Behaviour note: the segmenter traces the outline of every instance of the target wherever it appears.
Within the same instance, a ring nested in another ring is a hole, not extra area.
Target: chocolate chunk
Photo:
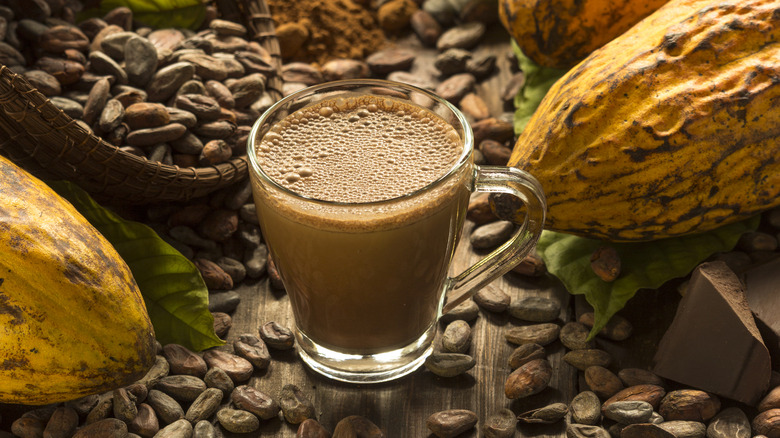
[[[753,312],[757,325],[771,356],[774,369],[780,369],[780,257],[749,269],[744,274],[746,293],[748,304]]]
[[[752,405],[758,402],[768,386],[771,371],[769,351],[764,343],[751,313],[743,287],[736,275],[724,262],[712,262],[699,265],[692,274],[687,293],[680,302],[673,322],[661,340],[654,359],[654,373],[680,383]]]

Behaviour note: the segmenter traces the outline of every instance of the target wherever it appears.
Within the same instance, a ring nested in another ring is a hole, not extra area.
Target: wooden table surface
[[[478,427],[462,434],[458,438],[472,438],[483,436],[480,429],[488,417],[507,407],[517,414],[555,402],[568,402],[579,391],[581,374],[561,359],[566,349],[557,341],[545,348],[554,371],[550,386],[538,395],[513,401],[504,396],[504,383],[511,370],[506,361],[515,347],[504,339],[505,330],[523,323],[507,315],[480,311],[478,318],[472,322],[472,341],[469,353],[476,358],[476,366],[464,375],[453,378],[440,378],[423,368],[394,382],[371,385],[351,385],[329,380],[307,369],[293,351],[271,351],[273,360],[268,370],[255,374],[248,384],[277,398],[284,384],[296,384],[315,403],[317,419],[331,432],[339,420],[350,415],[362,415],[377,424],[388,438],[433,437],[426,427],[426,420],[432,413],[455,408],[473,410],[479,417]],[[611,352],[617,359],[616,366],[646,367],[652,357],[656,344],[669,322],[679,296],[673,290],[640,292],[623,313],[635,326],[635,336],[622,343],[600,342],[599,346]],[[230,343],[244,333],[256,334],[263,323],[274,321],[292,328],[294,324],[287,294],[269,287],[267,277],[253,282],[245,282],[236,290],[241,296],[241,303],[233,314],[233,325],[224,348],[230,350]],[[515,299],[535,295],[554,298],[562,304],[559,321],[561,325],[588,308],[582,299],[574,299],[554,277],[526,278],[511,272],[487,287],[499,288]],[[494,116],[511,109],[500,98],[501,90],[511,75],[509,37],[499,24],[492,27],[478,51],[497,54],[498,72],[477,86],[477,92],[485,101]],[[565,423],[553,425],[519,425],[515,437],[565,438]],[[467,237],[474,224],[467,222],[463,240],[456,252],[452,271],[457,274],[483,256],[470,249]],[[295,437],[297,427],[284,422],[280,419],[261,421],[261,436]],[[422,48],[410,38],[398,43],[413,47],[419,52],[412,72],[432,69],[432,61],[437,52],[433,49]]]

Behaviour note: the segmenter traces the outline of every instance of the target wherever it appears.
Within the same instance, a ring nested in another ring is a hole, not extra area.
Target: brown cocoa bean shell
[[[157,127],[140,129],[129,132],[126,138],[127,145],[142,147],[150,147],[158,144],[162,142],[168,142],[173,141],[183,136],[187,131],[186,126],[176,123],[171,123],[166,125]],[[87,107],[85,107],[85,115],[87,112]]]
[[[684,389],[668,392],[661,401],[658,412],[665,420],[679,420],[700,421],[705,422],[710,419],[720,410],[721,404],[720,400],[716,395],[708,393],[704,391],[691,389]]]
[[[467,94],[461,99],[460,104],[462,111],[477,120],[481,120],[490,117],[490,112],[486,102],[477,94],[472,92]],[[501,165],[505,165],[507,162],[509,157],[507,156]],[[510,156],[511,154],[511,148],[510,150]]]
[[[128,429],[127,424],[118,419],[112,418],[105,418],[85,426],[77,430],[73,436],[73,438],[89,438],[104,437],[127,436]]]
[[[239,219],[237,211],[225,209],[218,209],[208,214],[198,228],[198,232],[203,236],[211,240],[218,242],[225,242],[237,232]],[[232,288],[232,284],[229,288],[228,289]]]
[[[318,84],[323,82],[323,77],[320,69],[310,64],[302,62],[292,62],[284,65],[282,69],[282,76],[284,81],[289,82],[299,82],[310,86]]]
[[[205,376],[208,366],[201,356],[197,354],[180,344],[165,344],[162,349],[162,354],[168,362],[170,367],[170,372],[174,374],[181,374],[192,375],[201,378]]]
[[[625,368],[618,371],[618,376],[623,382],[626,387],[638,385],[657,385],[666,388],[666,384],[663,378],[648,370],[637,368]]]
[[[771,409],[780,408],[780,385],[770,390],[759,403],[757,406],[758,411],[761,412],[766,411]]]
[[[410,24],[412,29],[424,45],[431,47],[435,46],[438,39],[442,35],[442,30],[441,26],[435,18],[428,12],[423,9],[419,9],[414,12],[410,18]]]
[[[657,385],[643,384],[645,385],[637,385],[628,387],[618,392],[604,402],[602,406],[602,411],[611,404],[617,401],[644,401],[649,403],[652,405],[654,410],[658,410],[661,401],[666,394],[666,390],[662,387]]]
[[[511,271],[524,276],[534,277],[538,277],[543,275],[547,272],[546,265],[539,255],[535,253],[531,253],[521,260]]]
[[[472,300],[481,308],[496,313],[504,312],[509,306],[511,302],[511,296],[505,292],[495,287],[489,285],[479,290],[474,296]]]
[[[234,354],[225,351],[214,349],[203,352],[203,358],[210,368],[216,367],[224,370],[232,380],[236,383],[247,381],[251,377],[254,370],[251,363],[245,359]]]
[[[486,139],[479,143],[479,149],[484,156],[488,164],[493,165],[505,166],[510,158],[512,150],[500,142],[490,139]],[[468,94],[461,102],[461,106],[468,96]]]
[[[571,350],[590,349],[595,348],[595,343],[587,339],[590,331],[588,327],[578,322],[569,321],[561,329],[559,336],[562,344],[567,348]]]
[[[295,338],[293,332],[288,328],[274,321],[263,324],[260,328],[259,331],[260,336],[268,347],[278,350],[283,350],[290,349],[294,347]]]
[[[465,409],[452,409],[431,414],[426,421],[427,428],[433,432],[438,438],[453,438],[474,427],[478,420],[476,413]]]
[[[449,102],[457,104],[468,93],[472,91],[476,83],[475,77],[469,73],[461,73],[452,76],[441,82],[436,88],[436,94]],[[475,137],[475,144],[478,144]]]
[[[26,65],[26,61],[23,55],[15,48],[9,44],[5,42],[0,42],[0,63],[1,63],[10,67],[13,66],[22,66]],[[54,59],[53,57],[48,59]]]
[[[37,88],[41,93],[49,97],[59,96],[62,90],[59,81],[52,75],[42,70],[29,70],[23,74],[23,75],[33,87]]]
[[[471,369],[476,365],[476,361],[473,357],[466,354],[456,353],[439,353],[435,352],[426,359],[424,366],[430,371],[438,376],[447,378],[460,375]]]
[[[474,143],[478,145],[485,139],[491,139],[502,143],[511,140],[514,135],[514,129],[512,123],[492,117],[478,121],[472,124],[472,128],[474,133]]]
[[[515,436],[515,432],[518,421],[516,414],[511,409],[505,408],[500,411],[488,417],[483,426],[484,438],[510,438]]]
[[[335,80],[367,78],[371,74],[370,69],[366,63],[362,61],[351,59],[336,59],[326,62],[322,67],[322,73],[324,80],[331,81]]]
[[[214,327],[215,333],[219,338],[224,339],[226,338],[228,333],[232,327],[232,318],[229,314],[222,312],[218,312],[214,311],[212,313],[214,320]]]
[[[300,424],[296,432],[296,438],[331,438],[331,436],[323,426],[314,419],[307,419]]]
[[[505,337],[508,342],[518,345],[529,343],[536,343],[543,346],[551,343],[558,338],[560,330],[560,326],[554,323],[540,323],[510,328],[505,333]]]
[[[284,418],[288,423],[295,424],[299,424],[309,418],[315,418],[315,409],[313,404],[303,392],[300,388],[292,384],[285,384],[281,391],[279,399],[279,404],[282,410]]]
[[[753,433],[757,435],[763,435],[769,438],[780,438],[780,409],[776,408],[761,412],[753,419],[752,424]]]
[[[205,144],[199,157],[199,164],[202,166],[211,166],[228,161],[232,155],[232,148],[223,140],[211,140]]]
[[[522,413],[518,416],[518,420],[525,423],[534,424],[551,424],[562,420],[568,412],[568,406],[564,403],[554,403],[549,405]]]
[[[200,272],[205,284],[209,289],[222,290],[228,290],[233,288],[233,282],[231,277],[220,267],[215,263],[207,259],[197,258],[193,260],[193,262]]]
[[[416,57],[414,51],[402,48],[390,48],[375,52],[367,57],[366,61],[371,71],[378,75],[384,75],[399,70],[408,70],[412,65]]]
[[[522,365],[510,374],[505,384],[505,394],[508,399],[516,399],[526,397],[541,392],[548,386],[552,376],[552,368],[549,362],[545,359],[536,359]]]
[[[87,49],[90,43],[89,38],[78,28],[73,26],[57,25],[49,28],[40,36],[39,46],[43,49],[49,52],[56,53],[61,53],[69,49],[73,49],[81,52]]]
[[[72,436],[79,424],[79,417],[77,412],[71,407],[60,406],[55,409],[45,427],[43,432],[43,436],[48,438],[67,437]]]
[[[159,431],[160,427],[159,421],[152,407],[145,403],[138,404],[138,412],[134,420],[127,425],[130,432],[146,437],[147,436],[154,436]]]
[[[515,369],[533,360],[546,358],[546,352],[543,346],[535,343],[528,343],[519,346],[511,353],[508,362],[510,368]]]
[[[584,371],[591,366],[599,366],[606,367],[612,363],[612,356],[606,351],[599,349],[587,349],[583,350],[572,350],[563,355],[563,360],[569,364],[582,371]]]
[[[623,438],[675,438],[677,435],[665,430],[658,425],[650,423],[639,423],[637,424],[632,424],[625,427],[621,430],[620,437]]]
[[[280,410],[279,404],[269,395],[255,388],[246,385],[242,385],[235,388],[231,395],[231,402],[239,409],[245,410],[256,415],[262,420],[266,420],[277,417]]]
[[[233,345],[235,353],[249,361],[258,370],[266,369],[270,365],[271,357],[266,345],[260,338],[253,335],[244,335],[238,340],[234,341]]]
[[[477,225],[481,225],[498,220],[490,207],[489,196],[487,193],[481,193],[471,199],[467,211],[467,218]]]
[[[591,366],[586,369],[584,375],[588,387],[602,399],[607,399],[613,396],[620,391],[624,389],[622,382],[613,372],[602,366]]]
[[[81,64],[77,62],[63,59],[48,57],[41,57],[35,64],[38,69],[42,70],[55,77],[61,85],[70,85],[79,81],[85,72],[85,67]]]
[[[454,353],[463,353],[467,352],[470,346],[471,336],[471,326],[465,321],[457,320],[448,324],[443,333],[442,334],[442,348],[446,351]]]

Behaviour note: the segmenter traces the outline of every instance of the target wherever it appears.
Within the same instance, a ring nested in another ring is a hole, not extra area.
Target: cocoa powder
[[[304,2],[298,2],[286,0],[268,0],[268,7],[274,19],[283,59],[323,63],[331,59],[342,58],[361,59],[383,46],[385,42],[385,37],[373,12],[351,0],[311,0]]]

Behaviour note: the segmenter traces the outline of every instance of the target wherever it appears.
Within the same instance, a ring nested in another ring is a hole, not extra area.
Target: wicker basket
[[[22,77],[0,65],[0,152],[28,171],[43,179],[64,179],[73,181],[99,199],[115,203],[142,204],[163,201],[183,201],[202,196],[245,179],[249,175],[246,157],[237,157],[214,166],[194,168],[183,168],[151,161],[126,152],[90,133],[56,107],[41,93]],[[271,16],[264,0],[225,0],[216,3],[221,17],[245,25],[253,38],[271,53],[278,75],[268,78],[267,89],[274,99],[281,99],[282,89],[280,50]]]

